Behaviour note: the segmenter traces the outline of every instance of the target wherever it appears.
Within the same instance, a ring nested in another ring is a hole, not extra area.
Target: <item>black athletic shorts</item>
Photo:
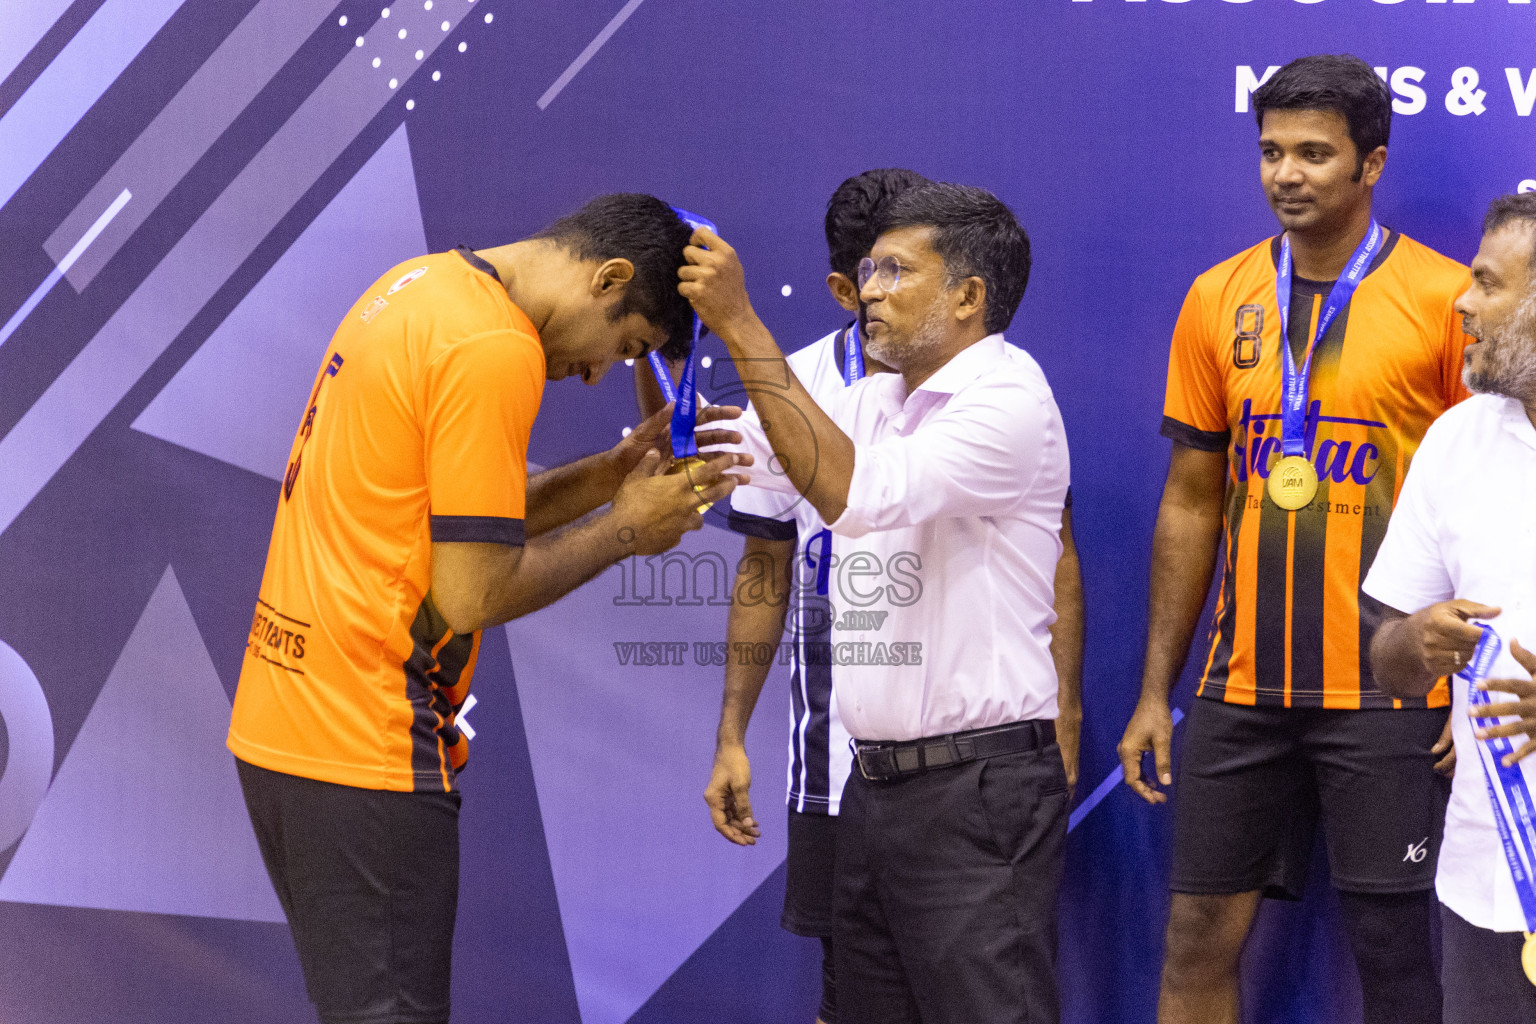
[[[796,935],[819,938],[831,937],[834,931],[833,898],[837,815],[797,812],[791,808],[788,814],[788,844],[785,903],[781,920],[782,927]]]
[[[1301,899],[1319,817],[1327,846],[1333,886],[1342,891],[1370,894],[1432,890],[1450,782],[1432,770],[1437,756],[1429,752],[1447,721],[1448,709],[1382,709],[1348,710],[1243,706],[1202,698],[1193,702],[1181,753],[1175,797],[1175,833],[1171,890],[1191,894],[1232,894],[1257,890],[1272,898]]]
[[[457,793],[410,793],[354,788],[271,771],[236,759],[240,780],[261,852],[294,937],[309,994],[325,1024],[437,1024],[449,1019],[450,959],[457,900],[459,850]]]
[[[786,930],[801,936],[819,938],[822,945],[822,993],[816,1018],[824,1024],[837,1024],[838,1018],[835,970],[833,896],[837,815],[801,812],[791,809],[788,813],[788,852],[786,866],[786,892],[781,924]]]

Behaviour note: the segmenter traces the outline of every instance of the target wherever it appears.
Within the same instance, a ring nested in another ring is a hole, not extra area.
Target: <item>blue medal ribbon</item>
[[[673,387],[665,361],[657,350],[648,353],[648,360],[665,400],[674,404],[670,425],[671,446],[674,459],[698,455],[694,433],[698,412],[696,382],[697,350],[704,326],[696,313],[693,322],[693,335],[692,342],[679,384]],[[671,209],[685,223],[695,230],[706,228],[718,235],[718,229],[712,221],[675,206]]]
[[[845,330],[844,343],[844,356],[842,370],[842,376],[845,386],[850,386],[865,376],[865,364],[858,321],[857,320]]]
[[[1281,326],[1280,345],[1282,352],[1282,455],[1287,456],[1305,456],[1305,417],[1309,391],[1310,366],[1315,349],[1339,314],[1347,306],[1382,245],[1384,232],[1373,217],[1367,233],[1355,250],[1343,273],[1334,284],[1319,318],[1315,335],[1308,346],[1303,367],[1298,375],[1290,343],[1288,330],[1292,284],[1292,259],[1288,236],[1282,236],[1280,255],[1278,260],[1276,290]]]
[[[1499,836],[1526,922],[1526,933],[1536,932],[1536,806],[1519,763],[1505,766],[1502,759],[1515,750],[1512,738],[1502,737],[1476,743]],[[1491,693],[1478,689],[1477,683],[1486,678],[1504,644],[1490,625],[1478,624],[1483,634],[1470,662],[1456,677],[1467,683],[1469,704],[1474,708],[1492,703]],[[1481,728],[1496,725],[1499,720],[1478,717],[1476,721]]]

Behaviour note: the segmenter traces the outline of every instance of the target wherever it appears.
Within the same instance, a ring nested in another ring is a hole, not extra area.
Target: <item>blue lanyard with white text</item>
[[[841,374],[845,386],[850,386],[865,376],[865,365],[858,323],[857,319],[844,333],[844,356]],[[832,535],[829,529],[825,528],[812,539],[812,543],[819,543],[820,549],[817,559],[816,589],[819,596],[826,596],[829,591],[829,582]]]
[[[1304,426],[1309,387],[1310,365],[1316,347],[1339,314],[1347,306],[1382,244],[1384,232],[1373,217],[1366,236],[1356,248],[1345,269],[1333,286],[1319,318],[1315,335],[1309,342],[1303,367],[1298,375],[1288,332],[1292,283],[1292,260],[1288,236],[1282,236],[1277,272],[1276,291],[1281,325],[1282,377],[1282,455],[1287,456],[1305,456]]]
[[[674,458],[682,458],[697,455],[698,451],[694,435],[697,413],[696,371],[697,349],[702,333],[702,321],[696,313],[693,320],[693,333],[692,344],[678,385],[674,388],[665,362],[659,352],[654,350],[647,355],[649,363],[665,400],[674,404],[670,425],[671,446]],[[683,221],[695,230],[705,228],[718,234],[718,229],[713,222],[675,206],[671,209]]]
[[[1502,759],[1515,750],[1511,738],[1500,738],[1475,741],[1501,843],[1526,922],[1526,933],[1536,932],[1536,845],[1536,807],[1519,763],[1505,766]],[[1469,704],[1474,708],[1492,703],[1490,692],[1477,689],[1477,683],[1486,677],[1502,648],[1502,641],[1490,626],[1479,624],[1483,635],[1469,664],[1456,676],[1468,685]],[[1497,725],[1498,719],[1477,718],[1479,727]]]
[[[865,365],[858,322],[856,321],[846,329],[844,343],[845,350],[842,370],[842,378],[846,387],[865,377]]]

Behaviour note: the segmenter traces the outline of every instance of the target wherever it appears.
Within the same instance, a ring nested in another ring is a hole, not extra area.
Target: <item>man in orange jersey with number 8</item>
[[[1467,269],[1375,220],[1371,198],[1386,161],[1391,95],[1369,65],[1353,57],[1323,56],[1293,60],[1255,93],[1261,180],[1282,232],[1199,275],[1174,326],[1163,427],[1173,449],[1153,542],[1149,638],[1140,700],[1119,747],[1126,782],[1151,803],[1161,803],[1172,780],[1170,689],[1180,673],[1224,542],[1219,603],[1186,731],[1176,792],[1171,902],[1158,1019],[1165,1024],[1237,1024],[1238,957],[1263,896],[1299,899],[1319,818],[1361,982],[1367,1024],[1439,1024],[1441,999],[1432,960],[1433,882],[1447,794],[1435,770],[1436,750],[1449,746],[1446,687],[1414,700],[1385,695],[1371,677],[1367,645],[1381,610],[1360,591],[1418,443],[1438,414],[1467,395],[1459,379],[1465,338],[1453,303],[1468,281]]]

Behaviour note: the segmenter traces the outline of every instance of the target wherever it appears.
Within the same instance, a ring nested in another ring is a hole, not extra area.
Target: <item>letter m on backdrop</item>
[[[1250,98],[1253,92],[1269,80],[1281,67],[1276,65],[1268,66],[1262,76],[1257,76],[1251,66],[1240,65],[1236,67],[1235,86],[1235,113],[1246,113],[1250,112]]]

